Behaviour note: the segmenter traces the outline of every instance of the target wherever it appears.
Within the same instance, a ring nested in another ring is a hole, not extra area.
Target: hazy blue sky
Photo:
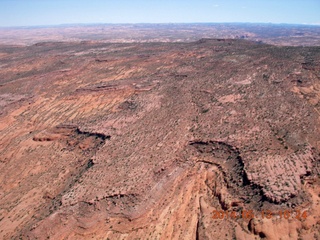
[[[320,0],[0,0],[0,26],[18,26],[41,25],[50,25],[72,23],[155,23],[208,22],[261,22],[284,23],[320,24]]]

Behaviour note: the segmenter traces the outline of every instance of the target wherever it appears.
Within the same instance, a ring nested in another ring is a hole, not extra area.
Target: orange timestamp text
[[[271,219],[273,217],[277,217],[287,219],[295,219],[302,220],[306,219],[308,215],[307,211],[295,210],[282,210],[271,212],[273,211],[267,210],[262,210],[259,212],[254,212],[253,210],[231,211],[218,210],[214,210],[212,213],[212,218],[215,219],[221,219],[219,220],[228,219],[235,219],[240,218],[249,220],[253,218]]]

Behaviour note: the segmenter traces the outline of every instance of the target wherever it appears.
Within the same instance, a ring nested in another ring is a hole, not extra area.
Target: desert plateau
[[[0,28],[0,239],[139,239],[143,240],[192,239],[196,240],[207,239],[253,240],[320,239],[320,26],[231,25],[132,25],[62,26],[54,28],[36,28],[26,29]]]

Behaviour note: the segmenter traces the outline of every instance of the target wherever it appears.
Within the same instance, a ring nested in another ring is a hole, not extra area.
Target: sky
[[[54,25],[83,23],[87,24],[96,23],[186,23],[209,22],[241,22],[264,23],[314,24],[320,25],[320,0],[0,0],[0,27],[17,26],[33,26]]]

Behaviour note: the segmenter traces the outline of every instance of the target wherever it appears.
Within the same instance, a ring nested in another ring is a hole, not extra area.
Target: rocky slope
[[[0,177],[0,239],[227,239],[319,239],[320,223],[319,195],[320,124],[320,47],[279,47],[240,40],[203,39],[192,43],[149,43],[113,44],[89,42],[75,43],[43,43],[26,47],[0,46]],[[214,217],[217,210],[237,214],[232,217]],[[261,216],[262,211],[275,213],[269,218]],[[277,213],[288,210],[292,213],[285,217]],[[245,211],[252,211],[253,215],[241,215]],[[297,212],[306,213],[298,219]]]

